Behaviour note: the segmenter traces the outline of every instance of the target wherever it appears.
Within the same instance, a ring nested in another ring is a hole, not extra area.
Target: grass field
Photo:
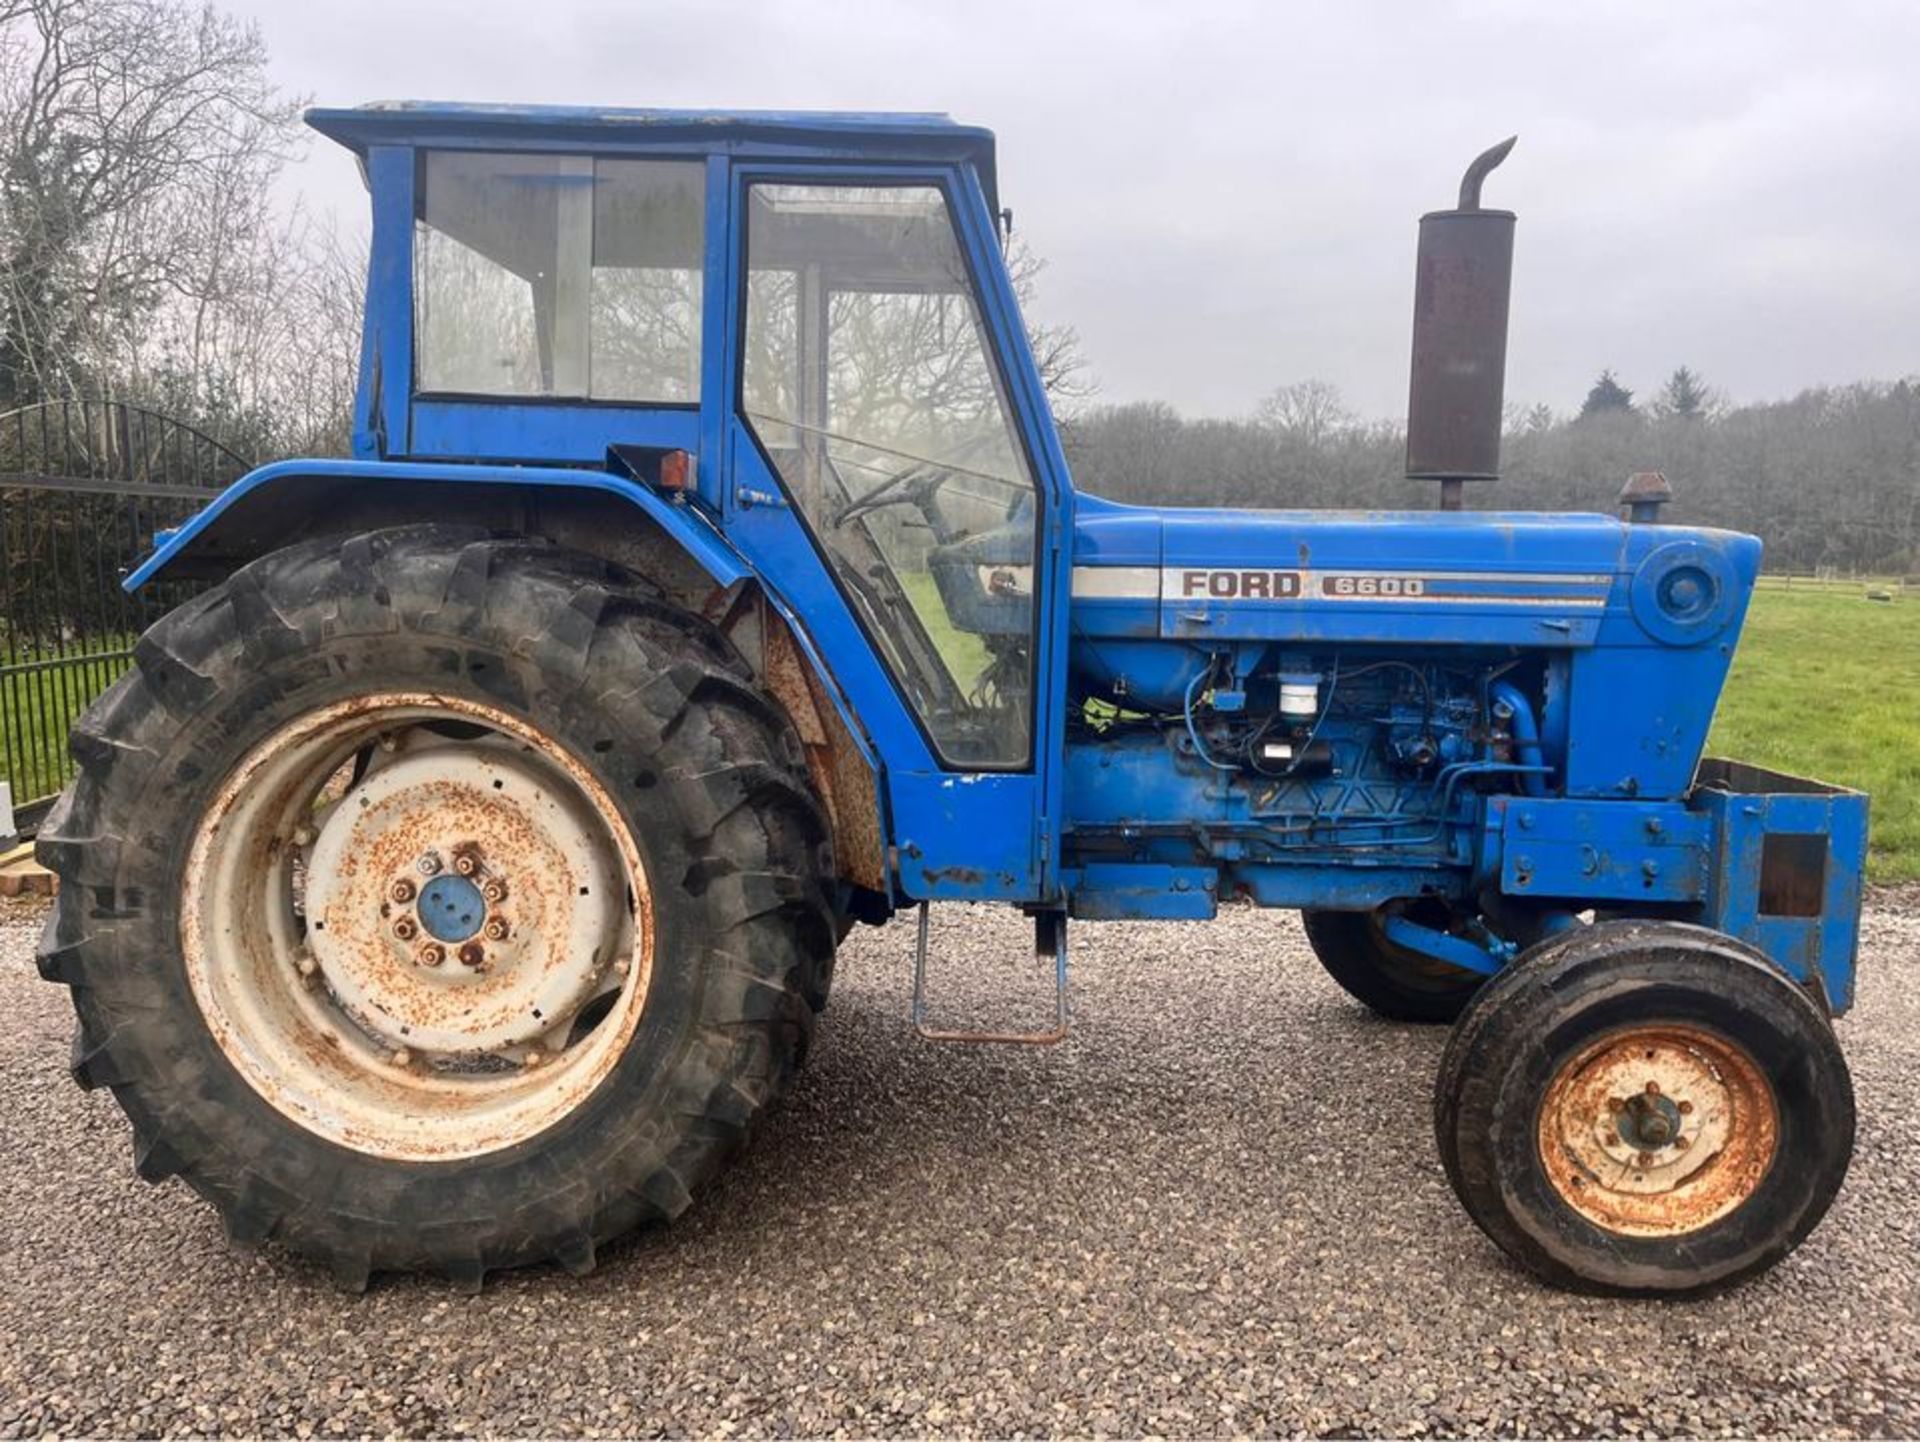
[[[1711,752],[1868,791],[1871,797],[1870,878],[1881,883],[1920,879],[1920,598],[1909,593],[1891,604],[1866,601],[1862,590],[1794,591],[1763,589],[1756,594],[1710,740]]]

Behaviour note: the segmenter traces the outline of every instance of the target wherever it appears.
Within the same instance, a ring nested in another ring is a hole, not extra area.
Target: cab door
[[[803,620],[883,761],[898,884],[911,896],[1045,901],[1056,887],[1062,711],[1067,499],[1063,470],[978,183],[967,167],[824,168],[734,162],[728,194],[729,350],[723,507],[728,534]]]

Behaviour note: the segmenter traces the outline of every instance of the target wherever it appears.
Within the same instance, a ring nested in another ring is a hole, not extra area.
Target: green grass
[[[1871,795],[1870,879],[1885,883],[1920,879],[1920,597],[1909,592],[1890,604],[1866,601],[1863,589],[1808,591],[1763,589],[1756,594],[1711,735],[1710,752],[1863,790]]]
[[[97,644],[90,660],[78,653],[74,664],[0,675],[0,781],[10,783],[16,808],[51,796],[64,787],[70,772],[66,735],[75,718],[126,668],[127,660],[103,652]]]
[[[926,572],[904,571],[899,577],[903,589],[926,630],[929,639],[953,678],[963,691],[971,691],[990,664],[991,657],[982,637],[958,630],[950,620],[932,575]]]

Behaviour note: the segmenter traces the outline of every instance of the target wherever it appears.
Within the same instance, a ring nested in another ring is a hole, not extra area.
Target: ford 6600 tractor
[[[930,115],[715,113],[403,105],[314,112],[311,122],[358,157],[372,202],[371,255],[352,457],[270,463],[233,484],[125,579],[204,583],[139,641],[135,666],[76,725],[77,779],[42,829],[39,854],[63,882],[39,960],[79,1013],[72,1071],[125,1108],[142,1177],[182,1176],[244,1244],[272,1240],[324,1260],[347,1287],[385,1269],[431,1269],[476,1286],[489,1270],[551,1259],[583,1272],[612,1237],[682,1211],[797,1078],[847,930],[918,909],[914,1025],[934,1039],[1053,1041],[1066,1031],[1070,923],[1135,918],[1204,923],[1224,906],[1295,908],[1332,979],[1386,1018],[1454,1024],[1435,1090],[1439,1158],[1468,1215],[1504,1250],[1556,1284],[1669,1294],[1729,1283],[1786,1255],[1828,1209],[1850,1158],[1854,1110],[1830,1018],[1850,1005],[1867,820],[1863,796],[1701,754],[1761,560],[1754,537],[1661,523],[1665,483],[1642,476],[1619,515],[1465,511],[1460,494],[1496,471],[1514,218],[1479,202],[1500,146],[1469,168],[1457,205],[1420,223],[1407,472],[1437,484],[1438,508],[1381,511],[1143,509],[1076,494],[1008,281],[991,134]],[[925,1007],[929,905],[999,902],[1025,913],[1058,984],[1047,1026],[1008,1036],[933,1027]]]

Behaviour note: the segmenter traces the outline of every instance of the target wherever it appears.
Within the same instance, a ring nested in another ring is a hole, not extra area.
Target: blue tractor
[[[1479,203],[1493,150],[1469,171],[1458,206],[1421,222],[1408,472],[1440,483],[1440,509],[1384,512],[1138,508],[1076,494],[1008,280],[991,134],[932,115],[705,113],[429,104],[314,111],[310,122],[356,156],[372,201],[371,259],[352,458],[278,461],[239,480],[126,578],[205,584],[139,641],[135,665],[75,727],[78,778],[43,828],[39,853],[64,882],[39,962],[76,1004],[75,1077],[112,1090],[131,1120],[139,1174],[184,1177],[243,1244],[272,1240],[321,1259],[351,1288],[378,1270],[429,1269],[476,1287],[489,1270],[551,1260],[584,1272],[612,1237],[681,1212],[796,1078],[848,928],[919,909],[914,1024],[935,1039],[1053,1041],[1066,1030],[1068,923],[1132,917],[1204,922],[1224,906],[1294,907],[1332,978],[1386,1018],[1454,1024],[1435,1090],[1440,1159],[1468,1214],[1505,1251],[1559,1285],[1667,1294],[1723,1285],[1778,1261],[1816,1225],[1843,1181],[1854,1128],[1849,1079],[1830,1021],[1851,1002],[1867,816],[1861,795],[1701,754],[1761,560],[1754,537],[1659,523],[1664,483],[1638,477],[1623,516],[1461,511],[1460,491],[1496,468],[1513,217]],[[1011,1037],[935,1028],[924,1005],[929,905],[964,900],[1021,908],[1059,982],[1052,1025]]]

